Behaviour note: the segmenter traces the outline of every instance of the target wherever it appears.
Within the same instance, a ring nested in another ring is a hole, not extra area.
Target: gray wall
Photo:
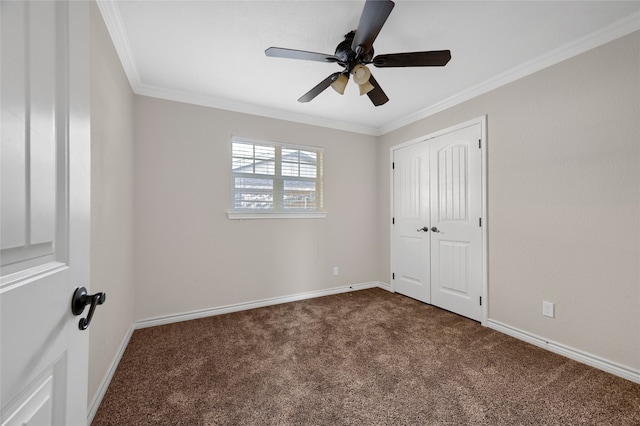
[[[381,137],[379,145],[379,167],[388,169],[390,147],[486,114],[488,122],[488,205],[489,319],[640,371],[640,48],[640,33],[636,32]],[[379,174],[380,245],[380,280],[389,280],[389,238],[390,202],[389,173]],[[556,317],[552,319],[541,316],[543,299],[556,303]]]
[[[96,4],[92,1],[90,11],[91,55],[90,59],[91,97],[91,160],[91,255],[90,266],[91,292],[104,291],[107,295],[107,302],[97,309],[89,329],[90,337],[88,402],[91,407],[104,380],[133,323],[134,266],[133,197],[133,148],[134,96]]]
[[[375,137],[145,97],[136,97],[135,223],[136,257],[135,318],[139,320],[192,311],[373,281],[377,279],[378,237],[377,232],[376,143]],[[226,214],[231,202],[231,135],[287,143],[324,147],[324,206],[329,215],[324,219],[283,219],[229,220]],[[340,276],[332,276],[332,266],[339,266]]]

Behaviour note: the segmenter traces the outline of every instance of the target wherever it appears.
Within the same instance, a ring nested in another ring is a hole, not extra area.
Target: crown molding
[[[109,33],[126,75],[134,93],[137,87],[140,87],[141,83],[133,55],[131,51],[128,35],[118,6],[117,1],[107,0],[95,0],[104,20]]]
[[[235,101],[179,91],[143,84],[140,79],[130,47],[128,36],[119,9],[117,1],[109,0],[96,0],[123,67],[134,93],[141,95],[243,113],[276,119],[323,127],[375,136],[380,136],[435,114],[558,63],[636,31],[640,30],[640,11],[575,41],[564,45],[546,54],[513,68],[438,103],[380,127],[373,127],[328,119]]]
[[[367,135],[378,136],[378,131],[376,128],[345,122],[320,118],[314,116],[287,111],[235,101],[168,89],[147,85],[140,84],[136,87],[132,87],[135,94],[196,105],[276,119],[346,131]]]
[[[636,31],[640,30],[640,12],[638,12],[573,42],[564,45],[546,54],[504,72],[494,77],[455,95],[441,102],[416,112],[377,129],[379,135],[383,135],[457,105],[534,73],[548,67],[595,48]]]

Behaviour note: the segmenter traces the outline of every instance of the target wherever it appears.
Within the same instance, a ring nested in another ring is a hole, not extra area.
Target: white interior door
[[[482,124],[478,123],[445,134],[393,150],[393,199],[392,264],[394,291],[440,307],[478,321],[482,320],[481,297],[483,293],[483,247],[481,221],[482,209],[482,152],[479,145],[482,135]]]
[[[481,125],[477,124],[460,130],[442,135],[430,140],[431,210],[431,295],[433,304],[448,310],[478,321],[482,319],[481,297],[482,293],[482,230],[480,221],[482,214],[481,151],[479,144],[481,137]]]
[[[1,1],[1,130],[0,313],[1,340],[0,359],[1,425],[86,425],[87,394],[88,332],[79,330],[79,317],[71,314],[71,298],[76,286],[88,286],[89,270],[89,211],[90,153],[88,55],[88,2],[52,2]]]
[[[393,259],[394,289],[398,292],[426,303],[431,303],[430,294],[430,271],[429,194],[429,149],[428,142],[421,142],[393,151],[394,212],[393,239]]]

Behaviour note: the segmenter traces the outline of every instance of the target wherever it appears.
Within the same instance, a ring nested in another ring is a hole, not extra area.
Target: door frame
[[[482,315],[481,324],[486,327],[487,323],[489,303],[488,296],[488,223],[487,196],[487,115],[482,116],[413,139],[390,147],[389,156],[390,196],[390,216],[394,218],[394,176],[393,171],[394,151],[409,146],[469,127],[480,123],[481,129],[481,191],[482,239]],[[393,221],[390,221],[389,225],[390,245],[390,270],[389,281],[391,284],[391,291],[395,293],[395,281],[393,278],[393,265],[395,265],[396,248],[393,236],[394,232]]]

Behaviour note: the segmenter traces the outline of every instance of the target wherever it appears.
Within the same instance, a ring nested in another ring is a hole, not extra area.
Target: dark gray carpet
[[[371,289],[144,329],[135,331],[92,425],[508,425],[640,425],[640,385],[540,349],[443,310],[379,289]]]

